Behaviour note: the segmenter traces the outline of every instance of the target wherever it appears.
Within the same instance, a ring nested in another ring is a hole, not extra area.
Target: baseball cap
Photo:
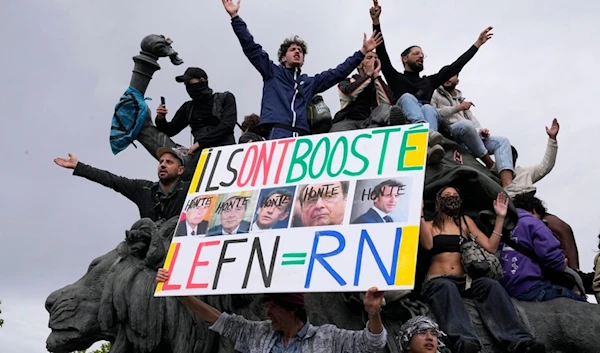
[[[157,158],[159,158],[160,159],[163,154],[168,153],[169,153],[173,155],[178,159],[181,161],[182,166],[185,166],[185,158],[183,154],[179,149],[175,148],[163,147],[159,147],[156,152]]]
[[[185,82],[193,78],[198,78],[196,79],[204,78],[206,81],[208,78],[206,72],[202,69],[195,67],[191,67],[187,68],[184,74],[179,76],[175,78],[177,82]]]

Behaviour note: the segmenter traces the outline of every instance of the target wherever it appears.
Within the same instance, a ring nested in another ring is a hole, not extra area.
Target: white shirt
[[[377,208],[378,207],[372,206],[374,207],[371,207],[381,218],[385,222],[384,216],[385,217],[390,215],[385,213],[384,212]]]
[[[230,233],[228,232],[222,228],[222,231],[223,235],[237,234],[237,232],[239,228],[240,225],[239,225]]]

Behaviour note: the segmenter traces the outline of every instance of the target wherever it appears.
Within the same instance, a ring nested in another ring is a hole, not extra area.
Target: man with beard
[[[192,156],[189,165],[195,166],[202,149],[235,144],[234,131],[237,121],[237,111],[235,97],[231,92],[216,93],[208,86],[208,77],[205,71],[196,67],[189,67],[184,74],[176,77],[176,81],[184,83],[191,100],[184,103],[176,113],[171,122],[167,122],[166,117],[168,111],[164,104],[158,105],[155,123],[157,129],[170,137],[175,136],[185,128],[190,127],[194,142],[186,153]],[[190,168],[192,173],[194,168]]]
[[[391,179],[382,182],[375,186],[369,196],[372,201],[373,199],[373,206],[366,212],[355,219],[351,224],[376,223],[389,223],[394,221],[390,215],[397,206],[398,199],[403,193],[405,187],[404,183]]]
[[[499,174],[502,186],[508,191],[518,187],[513,183],[514,165],[510,142],[506,137],[491,135],[489,129],[482,127],[470,109],[474,104],[464,99],[460,90],[455,88],[459,82],[457,73],[435,91],[431,100],[431,104],[449,126],[454,140],[463,145],[476,157],[480,159],[488,168]],[[490,157],[492,153],[495,157],[495,161]]]
[[[465,64],[477,53],[478,49],[492,37],[491,26],[480,33],[479,37],[471,47],[453,63],[444,67],[436,74],[421,77],[420,73],[424,68],[424,61],[425,55],[421,47],[414,45],[407,48],[401,53],[401,57],[404,69],[404,73],[397,72],[393,66],[383,41],[376,50],[380,60],[383,73],[394,95],[398,99],[397,103],[401,108],[404,114],[411,123],[427,122],[431,131],[438,131],[438,113],[429,103],[435,89],[461,71]],[[370,10],[374,30],[381,34],[381,27],[379,18],[381,13],[381,6],[376,3]],[[442,139],[442,135],[430,133],[430,146],[438,146]],[[441,153],[437,152],[434,156],[436,160],[443,158],[443,149],[440,145],[437,150],[441,149]]]
[[[364,36],[362,48],[335,68],[324,71],[314,76],[309,76],[300,72],[308,49],[306,43],[297,36],[284,40],[279,49],[278,54],[279,65],[274,63],[260,45],[255,42],[245,23],[238,14],[240,2],[231,0],[222,0],[225,9],[231,18],[231,24],[244,53],[251,63],[259,72],[263,79],[263,92],[260,117],[260,129],[263,136],[270,140],[310,134],[309,107],[314,96],[329,89],[346,78],[362,61],[367,53],[373,50],[381,41],[380,37],[374,34],[368,39]]]
[[[68,158],[55,158],[54,162],[61,167],[73,170],[73,175],[83,177],[119,192],[137,205],[140,213],[140,218],[149,218],[156,222],[161,219],[167,219],[179,215],[183,206],[189,186],[189,182],[182,182],[180,176],[185,172],[184,157],[178,149],[163,147],[157,150],[156,155],[159,160],[158,173],[159,181],[155,182],[138,179],[131,179],[116,175],[109,172],[95,168],[78,161],[76,156],[70,153]]]

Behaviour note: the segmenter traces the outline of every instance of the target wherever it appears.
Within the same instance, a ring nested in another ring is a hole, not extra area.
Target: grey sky
[[[109,128],[114,106],[128,85],[133,62],[130,58],[138,53],[140,40],[149,32],[169,35],[185,63],[177,68],[164,58],[147,91],[153,112],[161,95],[166,97],[170,118],[187,97],[184,87],[173,79],[189,65],[206,69],[212,89],[231,91],[236,95],[239,121],[249,112],[259,113],[262,81],[243,54],[220,0],[184,1],[115,1],[19,0],[4,4],[0,17],[5,49],[0,60],[0,101],[3,111],[0,144],[4,153],[0,222],[0,266],[4,273],[0,289],[2,316],[7,323],[0,330],[0,350],[4,353],[36,353],[45,351],[48,316],[42,304],[50,292],[80,278],[93,258],[114,248],[138,217],[137,207],[119,194],[78,177],[52,163],[52,159],[73,152],[81,161],[126,176],[156,180],[156,163],[139,144],[113,157],[108,142]],[[550,211],[567,221],[575,230],[582,270],[591,271],[600,229],[597,201],[600,196],[596,181],[600,171],[594,134],[600,129],[595,105],[600,77],[598,65],[600,28],[594,18],[600,10],[598,2],[581,2],[576,7],[562,1],[495,2],[467,1],[383,1],[382,30],[397,70],[401,68],[398,54],[409,45],[420,44],[427,55],[424,73],[434,73],[466,51],[485,27],[493,24],[495,35],[463,70],[459,87],[475,105],[473,112],[492,134],[508,136],[520,152],[519,165],[530,165],[542,159],[547,137],[544,128],[556,116],[561,124],[557,165],[550,175],[537,184],[539,197],[546,201]],[[368,12],[371,0],[305,0],[301,2],[266,0],[244,0],[240,13],[255,38],[274,57],[283,38],[298,33],[309,43],[304,71],[313,74],[336,65],[361,47],[363,32],[372,32]],[[334,112],[340,108],[336,90],[331,88],[324,97]],[[189,130],[178,135],[177,142],[189,144]]]

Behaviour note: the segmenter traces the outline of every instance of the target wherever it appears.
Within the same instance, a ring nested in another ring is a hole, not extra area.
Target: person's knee
[[[479,136],[477,129],[475,127],[471,121],[466,120],[462,120],[452,124],[452,130],[453,132],[457,131],[459,136],[467,135],[472,136]]]
[[[421,109],[424,114],[435,116],[437,117],[438,113],[436,109],[432,106],[428,104],[426,104],[421,107]]]
[[[500,282],[491,278],[486,277],[482,277],[475,280],[474,287],[480,292],[487,293],[492,292],[505,291],[500,283]]]
[[[417,103],[418,101],[415,96],[409,93],[405,93],[398,99],[398,103],[406,103],[410,102],[413,103]]]
[[[501,136],[493,136],[493,139],[497,142],[499,146],[505,147],[509,149],[511,148],[510,142],[508,138]],[[512,158],[512,155],[511,156]]]

